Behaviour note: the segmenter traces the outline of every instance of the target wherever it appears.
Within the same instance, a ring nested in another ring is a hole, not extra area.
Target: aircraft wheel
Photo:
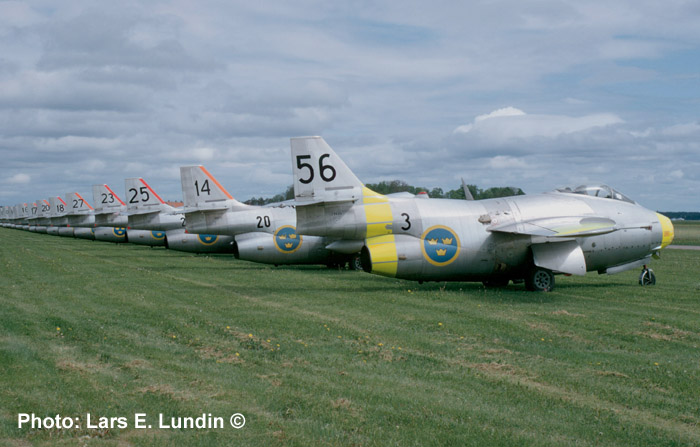
[[[655,279],[655,275],[652,269],[644,268],[641,273],[639,279],[639,284],[643,286],[655,285],[656,280]]]
[[[352,255],[348,263],[349,269],[351,270],[355,270],[359,271],[363,270],[361,258],[360,254],[356,254]]]
[[[525,279],[526,290],[533,291],[548,292],[554,290],[555,281],[553,273],[550,270],[539,267],[534,267],[528,274]]]

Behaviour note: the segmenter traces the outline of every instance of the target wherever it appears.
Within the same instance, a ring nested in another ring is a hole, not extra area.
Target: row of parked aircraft
[[[403,193],[382,195],[366,187],[321,137],[292,138],[291,147],[295,200],[264,206],[250,206],[238,201],[202,166],[180,167],[184,206],[176,209],[165,202],[143,178],[126,178],[124,200],[107,185],[93,185],[92,206],[79,192],[0,209],[0,220],[3,226],[56,235],[115,242],[129,242],[192,252],[225,252],[240,259],[269,264],[308,264],[345,265],[380,275],[419,281],[480,281],[493,288],[523,282],[529,291],[552,291],[556,274],[581,275],[593,271],[608,275],[643,266],[640,284],[653,284],[656,280],[646,264],[673,240],[674,228],[667,217],[645,208],[607,185],[585,185],[541,194],[482,200],[431,199],[424,194]]]

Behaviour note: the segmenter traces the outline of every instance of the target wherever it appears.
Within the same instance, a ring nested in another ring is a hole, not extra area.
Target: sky
[[[0,205],[11,205],[75,191],[91,198],[92,185],[105,183],[122,192],[125,178],[142,177],[166,200],[181,199],[179,166],[202,164],[239,200],[282,193],[292,182],[289,137],[321,135],[365,183],[397,179],[428,188],[456,189],[463,180],[481,187],[516,186],[531,194],[587,183],[607,183],[651,210],[699,211],[700,199],[700,4],[696,1],[412,1],[135,1],[103,2],[67,0],[0,1]]]

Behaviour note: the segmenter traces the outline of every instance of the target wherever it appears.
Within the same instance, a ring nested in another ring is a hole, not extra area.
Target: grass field
[[[667,250],[653,263],[658,285],[644,288],[637,285],[637,270],[613,276],[560,277],[553,293],[527,293],[522,285],[502,290],[486,290],[477,283],[413,283],[356,272],[310,267],[275,268],[221,257],[197,256],[160,249],[69,239],[0,228],[0,445],[115,446],[317,446],[533,445],[538,446],[700,446],[700,251]],[[224,429],[194,429],[134,428],[134,413],[147,413],[149,423],[156,424],[158,414],[184,417],[207,413],[225,418]],[[82,427],[64,430],[17,428],[18,413],[79,418]],[[87,412],[94,417],[127,417],[128,428],[86,428]],[[246,427],[236,431],[227,421],[234,412],[246,415]]]
[[[675,234],[673,244],[680,245],[700,245],[700,221],[675,221],[673,222]]]

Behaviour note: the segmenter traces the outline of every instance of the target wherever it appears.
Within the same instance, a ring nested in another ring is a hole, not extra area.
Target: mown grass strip
[[[640,288],[634,271],[614,276],[558,277],[557,291],[546,294],[527,293],[522,286],[487,291],[477,284],[415,283],[316,267],[272,267],[237,261],[221,256],[199,256],[129,245],[121,246],[0,229],[1,298],[0,333],[1,412],[0,443],[28,441],[40,445],[75,445],[76,438],[95,445],[647,445],[697,445],[700,441],[697,387],[700,365],[697,360],[700,252],[668,251],[653,265],[659,282],[654,288]],[[239,411],[249,420],[243,430],[189,430],[125,429],[31,430],[16,428],[17,413],[125,416],[140,412],[173,416],[224,415]]]

